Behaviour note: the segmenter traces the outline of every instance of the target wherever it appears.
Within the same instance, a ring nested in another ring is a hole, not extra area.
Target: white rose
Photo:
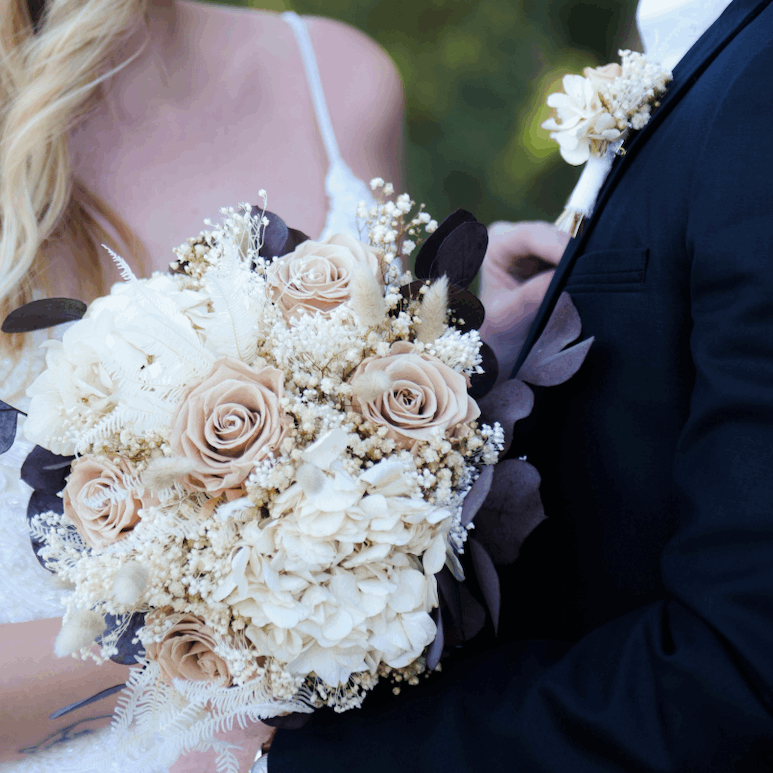
[[[605,81],[600,72],[590,79],[576,74],[566,74],[562,81],[565,93],[558,92],[548,95],[547,104],[556,110],[556,116],[544,122],[542,128],[549,130],[551,138],[559,143],[561,156],[571,165],[581,165],[587,161],[591,152],[591,140],[613,141],[622,135],[616,127],[615,119],[606,110],[599,96],[599,89]]]

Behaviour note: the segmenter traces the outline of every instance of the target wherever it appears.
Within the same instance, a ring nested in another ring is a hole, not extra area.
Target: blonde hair
[[[69,251],[81,264],[89,266],[91,293],[104,293],[101,242],[126,256],[125,250],[95,217],[102,216],[141,264],[147,259],[146,248],[120,216],[103,200],[73,176],[66,133],[105,96],[103,82],[141,53],[145,45],[127,60],[107,71],[105,67],[116,44],[127,38],[143,20],[147,26],[147,0],[46,0],[34,29],[27,0],[2,0],[0,15],[0,320],[16,307],[31,300],[36,289],[52,292],[46,278],[47,256],[52,248]],[[18,353],[26,337],[1,335],[1,350]]]

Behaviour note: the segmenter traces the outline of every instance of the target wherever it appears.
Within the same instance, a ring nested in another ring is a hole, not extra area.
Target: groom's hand
[[[544,222],[524,222],[518,223],[496,222],[489,227],[489,244],[481,270],[480,285],[480,297],[486,307],[486,319],[483,327],[496,331],[510,327],[524,316],[538,307],[553,276],[554,266],[558,264],[570,237],[551,224]]]
[[[500,365],[500,381],[508,378],[532,320],[541,303],[554,274],[554,266],[558,264],[570,238],[551,224],[544,222],[524,222],[518,223],[496,222],[489,227],[489,245],[481,268],[479,294],[486,310],[485,320],[480,329],[481,338],[493,348]]]

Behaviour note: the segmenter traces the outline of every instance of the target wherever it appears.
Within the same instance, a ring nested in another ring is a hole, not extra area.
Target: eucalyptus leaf
[[[118,639],[115,645],[118,652],[110,657],[111,661],[124,665],[137,665],[136,657],[144,654],[144,649],[139,639],[135,644],[132,640],[137,636],[137,632],[145,625],[145,613],[135,612],[129,619],[128,626]],[[102,635],[97,639],[99,643],[118,627],[125,622],[127,616],[115,616],[108,613],[105,617],[106,627]]]
[[[504,447],[502,455],[506,453],[512,443],[515,423],[532,412],[534,404],[534,394],[531,388],[519,379],[509,379],[493,389],[477,403],[481,411],[480,421],[492,425],[497,420],[502,427],[504,434]]]
[[[518,372],[517,378],[532,384],[542,386],[555,386],[568,380],[581,366],[594,339],[592,337],[568,349],[563,348],[578,338],[581,332],[581,319],[568,293],[562,292],[542,333],[533,346]]]
[[[21,468],[21,479],[33,489],[55,494],[65,487],[67,477],[69,473],[70,464],[74,457],[56,454],[40,446],[35,446],[26,458]]]
[[[487,343],[483,342],[480,349],[481,361],[480,365],[484,372],[479,374],[477,373],[470,376],[471,383],[467,393],[477,401],[486,395],[494,386],[497,380],[499,373],[499,367],[497,357],[493,350]]]
[[[250,209],[252,218],[259,218],[263,215],[267,218],[268,222],[264,229],[261,226],[262,238],[262,244],[259,251],[260,256],[270,260],[285,254],[284,249],[286,243],[288,239],[289,229],[281,217],[269,211],[263,213],[260,207],[254,206]]]
[[[86,304],[79,300],[66,298],[37,299],[12,311],[4,320],[0,329],[5,333],[21,333],[34,331],[81,319],[86,312],[87,308]]]
[[[0,400],[0,454],[7,452],[12,446],[15,440],[16,435],[18,414],[22,412],[6,403]]]
[[[34,490],[30,496],[27,509],[27,519],[29,524],[34,516],[42,513],[52,511],[61,514],[63,511],[63,500],[57,496],[55,492],[45,492],[41,490]],[[40,565],[48,571],[53,571],[46,566],[40,555],[41,549],[45,546],[45,542],[36,538],[30,532],[30,542],[35,556]],[[68,527],[74,530],[74,527]]]
[[[439,246],[432,270],[438,275],[446,274],[452,284],[466,289],[475,278],[484,259],[488,243],[488,230],[483,224],[475,221],[462,223],[454,229]]]
[[[474,216],[466,210],[458,209],[442,221],[438,227],[426,240],[422,245],[416,257],[414,269],[414,274],[420,279],[434,279],[439,277],[443,272],[437,264],[437,257],[441,246],[448,237],[458,228],[467,223],[477,222]]]
[[[461,525],[466,526],[473,521],[476,514],[486,499],[489,493],[493,479],[494,471],[494,465],[484,465],[481,470],[479,475],[468,492],[463,501],[461,517]]]
[[[501,602],[501,594],[498,574],[494,564],[489,554],[483,545],[477,539],[470,537],[468,543],[476,578],[491,616],[496,634],[498,630]]]
[[[431,613],[436,626],[436,637],[429,646],[426,652],[426,665],[429,670],[434,670],[439,662],[443,652],[444,644],[444,636],[442,612],[439,606]]]
[[[483,304],[476,296],[465,289],[449,284],[448,289],[448,305],[451,312],[450,324],[463,332],[479,328],[482,324],[485,317],[485,310]],[[428,285],[426,280],[415,280],[410,283],[402,286],[399,291],[403,297],[408,300],[421,299],[420,289]]]
[[[536,469],[526,461],[515,459],[507,459],[495,465],[494,476],[489,495],[475,516],[475,538],[485,547],[495,564],[511,564],[517,560],[522,544],[531,532],[546,518],[539,490],[541,479]]]
[[[485,610],[473,596],[465,585],[456,581],[445,566],[436,576],[439,594],[445,606],[444,623],[444,633],[445,643],[449,646],[454,646],[469,640],[482,630],[486,617]]]

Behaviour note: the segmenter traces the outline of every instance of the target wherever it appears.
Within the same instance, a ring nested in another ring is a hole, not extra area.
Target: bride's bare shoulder
[[[318,62],[322,81],[339,145],[352,168],[362,178],[367,180],[375,176],[389,177],[397,186],[402,184],[402,170],[399,165],[403,152],[403,134],[405,119],[405,98],[402,80],[395,64],[389,55],[375,40],[356,28],[336,20],[315,16],[305,17]]]

